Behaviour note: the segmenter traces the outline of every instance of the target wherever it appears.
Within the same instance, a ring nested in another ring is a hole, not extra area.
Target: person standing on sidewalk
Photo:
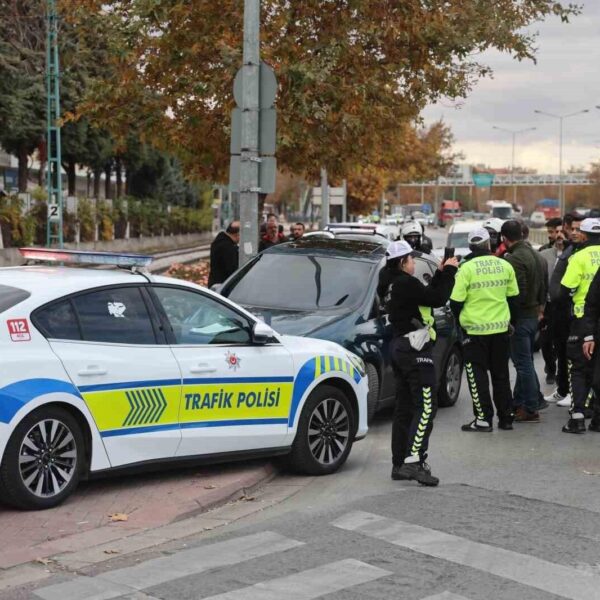
[[[393,329],[391,348],[392,365],[396,379],[396,400],[392,430],[392,458],[393,466],[391,476],[393,480],[414,480],[425,486],[438,486],[439,479],[433,476],[426,462],[429,439],[437,409],[436,376],[432,353],[433,344],[436,338],[435,324],[432,308],[444,306],[449,299],[454,283],[458,262],[457,258],[451,258],[439,266],[428,287],[414,276],[415,264],[412,245],[403,240],[394,242],[387,249],[387,267],[398,274],[393,280],[387,303],[389,319]]]
[[[239,257],[240,223],[234,220],[227,228],[216,236],[211,245],[210,252],[210,270],[208,282],[209,289],[213,285],[223,283],[232,274],[238,269]]]
[[[504,257],[514,268],[519,289],[519,295],[516,302],[514,318],[514,332],[511,338],[511,357],[517,372],[517,376],[513,396],[516,422],[536,423],[540,421],[539,410],[541,394],[539,381],[535,369],[533,355],[535,339],[547,294],[547,285],[545,273],[539,255],[530,245],[523,241],[523,232],[521,224],[515,220],[509,220],[503,224],[501,234],[508,253]]]
[[[567,346],[571,316],[571,307],[570,298],[562,293],[561,281],[564,276],[570,259],[577,252],[581,245],[581,239],[580,226],[584,218],[578,214],[566,213],[563,219],[564,248],[557,261],[550,278],[549,292],[550,302],[552,303],[554,328],[554,339],[557,356],[557,363],[563,362],[568,366],[567,351]],[[558,407],[570,407],[572,403],[571,391],[555,402]],[[560,392],[564,392],[569,387],[568,370],[567,366],[566,388],[564,382]]]
[[[587,295],[593,280],[600,267],[600,218],[587,218],[582,221],[580,227],[580,239],[582,243],[581,247],[570,259],[564,276],[561,282],[561,292],[563,297],[571,298],[572,307],[567,352],[572,399],[572,404],[570,418],[561,431],[567,433],[585,433],[585,411],[589,398],[592,381],[592,362],[589,357],[584,354],[584,343],[587,333],[585,329],[585,321],[582,321]]]
[[[562,349],[561,344],[557,343],[558,337],[557,332],[562,325],[557,322],[555,306],[551,299],[550,286],[540,328],[541,336],[541,349],[545,364],[546,384],[550,385],[557,384],[557,389],[544,399],[548,402],[557,402],[564,399],[568,394],[568,378],[566,354],[566,343]],[[555,236],[552,246],[540,252],[540,256],[547,262],[549,281],[551,281],[557,263],[565,250],[565,238],[561,224],[555,227]]]
[[[452,309],[465,333],[462,343],[464,360],[475,419],[461,428],[463,432],[493,432],[494,409],[489,388],[488,370],[490,374],[493,392],[493,399],[499,421],[498,428],[512,431],[512,396],[509,374],[510,343],[509,332],[511,317],[511,305],[520,292],[513,267],[507,261],[491,255],[489,232],[485,228],[480,228],[470,232],[468,240],[471,253],[465,257],[460,267],[450,300]]]

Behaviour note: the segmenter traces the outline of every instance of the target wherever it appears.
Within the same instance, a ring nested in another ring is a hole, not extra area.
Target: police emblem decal
[[[235,353],[227,352],[225,358],[226,361],[230,369],[237,371],[238,367],[239,369],[241,365],[241,360]]]

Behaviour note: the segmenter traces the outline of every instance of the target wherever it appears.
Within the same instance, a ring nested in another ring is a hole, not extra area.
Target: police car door
[[[163,458],[173,457],[181,439],[178,417],[181,389],[181,371],[161,331],[148,294],[139,287],[134,285],[103,288],[69,297],[53,303],[36,312],[34,316],[36,325],[46,333],[53,351],[57,354],[88,406],[101,435],[112,466]]]
[[[168,323],[167,329],[172,333],[171,348],[181,367],[183,382],[180,416],[182,443],[177,454],[183,456],[279,447],[285,444],[293,384],[293,363],[291,355],[277,340],[265,345],[252,344],[252,320],[215,297],[189,288],[155,284],[152,288],[159,309]]]

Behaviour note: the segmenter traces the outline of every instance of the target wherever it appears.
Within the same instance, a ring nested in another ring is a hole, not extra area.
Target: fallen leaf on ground
[[[108,515],[111,521],[113,522],[117,522],[128,521],[128,515],[124,513],[116,513]]]
[[[47,565],[48,565],[54,562],[53,560],[46,558],[36,558],[35,561],[36,562],[40,564]]]
[[[256,497],[254,496],[243,495],[241,499],[247,501],[255,501],[256,499]]]
[[[204,489],[216,489],[217,487],[217,486],[210,484],[212,485],[208,485],[204,486]]]
[[[593,472],[585,470],[582,471],[582,472],[587,475],[594,476],[599,476],[600,474],[599,472]]]
[[[107,549],[103,551],[105,552],[103,553],[108,554],[119,554],[120,552],[120,551],[112,549]]]

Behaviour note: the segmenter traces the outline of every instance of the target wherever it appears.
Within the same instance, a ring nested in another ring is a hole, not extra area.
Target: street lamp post
[[[563,115],[559,115],[539,110],[534,110],[535,113],[557,119],[559,120],[559,203],[561,215],[565,214],[566,210],[564,190],[563,165],[563,123],[565,119],[590,112],[590,109],[586,109]]]
[[[493,126],[493,129],[505,132],[511,134],[512,138],[512,147],[511,170],[511,183],[513,190],[513,203],[516,207],[517,195],[517,188],[515,180],[515,154],[516,136],[523,133],[532,131],[536,130],[536,127],[525,128],[518,130],[514,130],[496,126]]]

